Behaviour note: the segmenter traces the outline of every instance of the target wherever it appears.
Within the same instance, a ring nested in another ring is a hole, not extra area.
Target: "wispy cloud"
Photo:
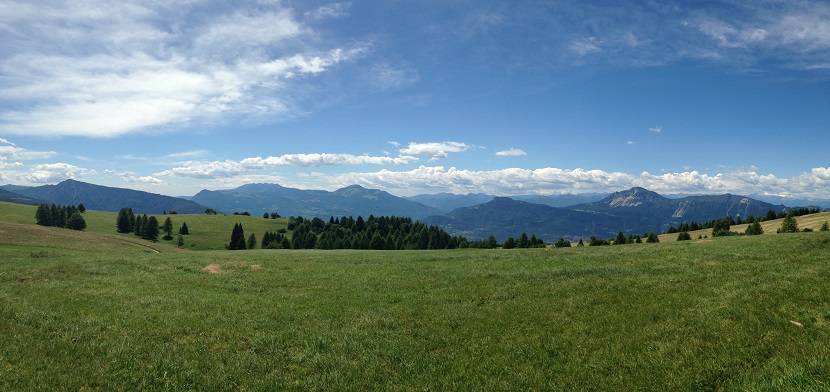
[[[344,17],[349,15],[349,10],[352,6],[352,2],[338,2],[325,5],[311,11],[308,11],[303,14],[310,19],[315,20]]]
[[[524,151],[520,149],[515,148],[511,148],[506,150],[496,152],[495,155],[504,157],[509,156],[523,156],[528,154]]]
[[[0,44],[0,72],[4,77],[0,83],[0,102],[5,102],[0,113],[0,128],[5,134],[57,136],[111,137],[172,126],[184,126],[195,121],[211,121],[217,116],[262,115],[290,117],[295,101],[295,80],[329,71],[332,67],[360,56],[370,48],[366,44],[357,42],[326,47],[315,39],[315,32],[297,18],[293,11],[273,4],[254,7],[237,7],[229,12],[203,9],[198,3],[170,4],[127,1],[93,5],[82,2],[68,2],[46,7],[13,2],[5,6],[1,28],[6,37]]]
[[[657,127],[653,127],[649,128],[649,131],[655,133],[662,133],[663,129],[663,127],[661,126],[655,126]]]
[[[157,173],[158,176],[173,176],[195,178],[214,178],[231,177],[273,167],[289,166],[302,167],[325,166],[372,165],[403,165],[415,162],[418,158],[410,156],[393,157],[343,154],[288,154],[280,156],[246,158],[240,161],[231,161],[233,160],[205,162],[195,161],[185,162],[180,166]]]

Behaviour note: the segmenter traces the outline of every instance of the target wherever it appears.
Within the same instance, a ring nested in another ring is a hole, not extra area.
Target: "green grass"
[[[162,215],[155,215],[161,225],[167,217],[171,218],[173,225],[173,239],[165,242],[161,237],[165,234],[161,233],[158,244],[176,246],[178,231],[182,224],[186,222],[189,229],[190,235],[184,236],[185,242],[184,247],[193,250],[221,250],[230,239],[233,227],[238,223],[242,223],[246,238],[252,233],[256,234],[257,241],[261,240],[266,231],[275,232],[279,229],[287,228],[287,218],[273,219],[265,219],[259,216],[186,214]],[[117,235],[128,238],[137,238],[131,234],[119,234],[116,230],[117,213],[87,210],[83,215],[87,224],[86,232]],[[19,223],[34,224],[37,207],[4,202],[0,202],[0,221]]]
[[[221,251],[187,252],[157,243],[156,253],[116,235],[104,235],[1,222],[0,237],[0,389],[5,390],[557,390],[827,390],[830,386],[830,302],[826,283],[830,277],[830,233],[805,233],[624,246],[559,249],[383,252],[359,251]],[[31,239],[50,234],[49,243]]]

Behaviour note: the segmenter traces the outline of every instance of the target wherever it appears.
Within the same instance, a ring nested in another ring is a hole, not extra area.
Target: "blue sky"
[[[354,183],[400,195],[482,192],[499,195],[610,192],[641,186],[666,194],[743,194],[830,198],[830,3],[810,1],[510,1],[238,1],[26,1],[0,0],[0,184],[33,185],[51,184],[70,179],[172,195],[192,195],[202,189],[226,189],[249,183],[277,183],[291,187],[334,190]]]

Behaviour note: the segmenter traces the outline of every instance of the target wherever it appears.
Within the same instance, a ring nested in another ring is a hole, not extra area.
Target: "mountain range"
[[[405,216],[440,226],[452,235],[462,235],[470,239],[481,239],[493,234],[499,241],[526,232],[552,243],[561,237],[571,240],[591,237],[610,238],[620,231],[629,234],[659,233],[685,222],[703,222],[728,216],[734,217],[764,216],[770,209],[778,213],[790,209],[782,204],[772,204],[748,197],[731,194],[669,198],[643,188],[634,188],[604,196],[598,195],[528,196],[509,198],[478,194],[457,195],[449,194],[425,195],[403,198],[382,191],[354,185],[333,191],[296,189],[273,184],[250,184],[228,190],[204,190],[187,199],[179,198],[126,189],[101,186],[68,179],[58,184],[35,187],[0,186],[0,201],[34,204],[42,201],[64,205],[75,205],[82,203],[89,209],[114,212],[128,206],[138,213],[158,214],[170,210],[182,213],[204,213],[209,207],[221,213],[247,212],[253,215],[276,212],[283,216],[327,217],[354,216]]]

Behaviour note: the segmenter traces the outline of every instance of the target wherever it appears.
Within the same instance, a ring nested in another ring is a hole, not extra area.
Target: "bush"
[[[687,232],[681,232],[678,236],[677,241],[684,241],[691,240],[691,235]]]
[[[755,222],[750,225],[747,228],[745,232],[746,235],[760,235],[764,233],[763,229],[760,224],[759,222]]]

